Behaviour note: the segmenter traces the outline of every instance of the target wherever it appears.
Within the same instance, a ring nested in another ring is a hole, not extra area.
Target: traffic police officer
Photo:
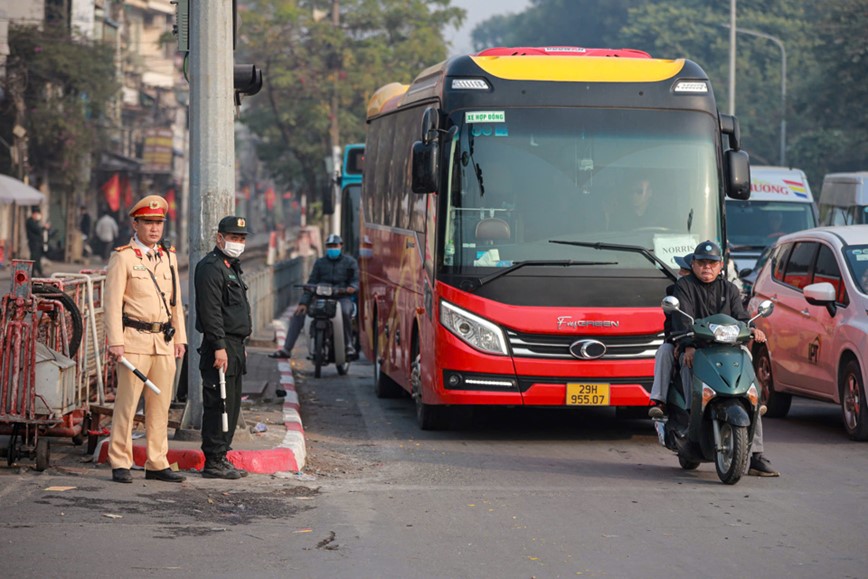
[[[239,415],[242,389],[242,376],[246,371],[245,341],[252,331],[250,307],[238,257],[243,252],[248,231],[245,217],[227,216],[219,222],[215,248],[198,263],[195,270],[196,312],[196,329],[203,333],[199,368],[202,376],[203,392],[202,450],[205,456],[205,463],[202,475],[206,478],[236,479],[248,475],[246,471],[234,467],[227,459]],[[225,402],[220,396],[219,369],[225,372]],[[224,411],[228,414],[228,432],[222,431],[222,415]]]
[[[135,233],[129,244],[116,248],[109,259],[105,289],[105,322],[109,357],[115,360],[124,357],[161,390],[159,395],[149,389],[128,368],[117,365],[118,384],[113,414],[109,453],[113,481],[123,483],[132,483],[130,469],[133,463],[132,429],[135,411],[144,388],[146,438],[147,444],[146,478],[180,483],[185,477],[169,469],[167,427],[177,358],[183,357],[187,340],[177,261],[173,248],[167,248],[161,243],[168,206],[164,198],[151,194],[138,202],[129,213]]]

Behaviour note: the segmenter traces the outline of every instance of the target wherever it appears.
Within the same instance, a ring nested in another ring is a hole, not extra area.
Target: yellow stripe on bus
[[[476,64],[488,73],[496,77],[509,80],[552,81],[577,82],[656,82],[672,78],[681,71],[684,65],[684,59],[672,60],[603,57],[551,56],[494,56],[480,57],[472,57]]]

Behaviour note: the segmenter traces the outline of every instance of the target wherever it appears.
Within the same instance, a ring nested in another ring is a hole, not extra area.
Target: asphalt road
[[[411,399],[377,400],[373,393],[370,364],[359,362],[342,378],[329,366],[314,380],[308,363],[300,362],[296,373],[309,454],[304,476],[252,476],[240,483],[190,478],[184,485],[150,484],[119,485],[109,482],[107,468],[50,469],[44,473],[0,471],[0,556],[6,577],[58,576],[129,577],[399,577],[403,578],[502,577],[865,577],[867,568],[868,492],[862,478],[868,471],[868,446],[847,440],[836,407],[813,402],[795,401],[790,419],[766,421],[766,453],[784,476],[773,480],[745,476],[736,486],[721,485],[710,463],[690,472],[680,470],[674,455],[659,446],[649,420],[621,421],[609,410],[567,412],[506,409],[474,413],[445,432],[418,431]],[[68,491],[46,491],[52,485],[76,486]]]

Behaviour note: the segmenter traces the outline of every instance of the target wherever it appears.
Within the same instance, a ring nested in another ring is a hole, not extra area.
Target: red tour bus
[[[360,323],[364,353],[375,362],[375,389],[380,398],[409,392],[415,401],[420,428],[443,428],[450,405],[596,406],[647,407],[656,350],[661,343],[663,316],[659,304],[677,269],[673,257],[690,252],[702,239],[725,240],[724,196],[749,197],[748,155],[739,149],[737,121],[718,111],[707,75],[691,60],[657,60],[640,51],[553,47],[487,50],[475,55],[454,57],[422,72],[410,85],[390,84],[377,91],[369,105],[359,233],[370,249],[361,259]]]

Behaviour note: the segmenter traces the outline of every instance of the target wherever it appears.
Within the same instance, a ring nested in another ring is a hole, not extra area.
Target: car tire
[[[839,384],[842,415],[845,428],[850,438],[854,440],[863,441],[868,440],[868,417],[865,406],[865,388],[860,365],[857,360],[851,359],[845,365],[840,375]]]
[[[775,392],[771,361],[769,352],[766,346],[762,346],[754,359],[755,370],[757,378],[761,386],[762,396],[763,400],[767,407],[767,411],[765,415],[770,418],[783,418],[787,416],[791,405],[792,399],[791,395],[786,393]]]

